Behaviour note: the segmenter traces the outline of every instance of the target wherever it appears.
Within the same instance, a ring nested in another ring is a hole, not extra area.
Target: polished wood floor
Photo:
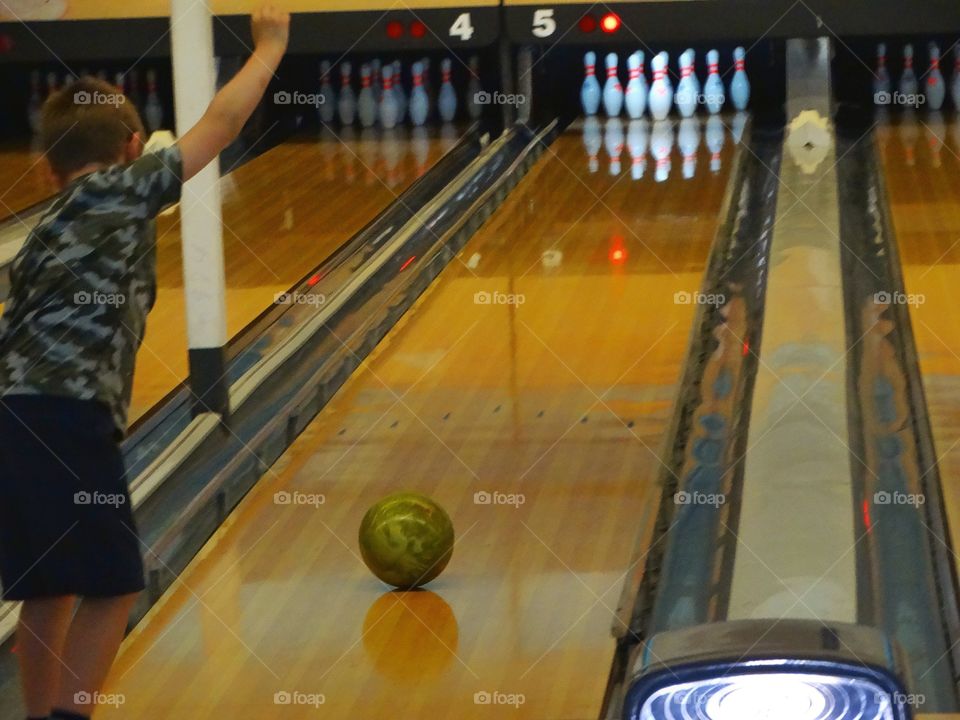
[[[569,132],[548,149],[530,174],[237,509],[172,589],[128,638],[104,692],[123,694],[122,708],[101,707],[96,718],[187,717],[194,719],[292,717],[365,718],[523,718],[581,720],[597,718],[614,650],[611,628],[637,536],[647,536],[657,498],[660,445],[677,389],[695,307],[675,300],[675,293],[699,290],[734,151],[727,143],[724,171],[710,175],[702,149],[698,176],[684,182],[676,153],[671,181],[658,185],[649,177],[635,183],[626,175],[590,174],[580,136]],[[449,568],[423,592],[392,593],[365,569],[356,547],[359,522],[370,503],[399,488],[434,496],[451,514],[459,538]],[[313,504],[277,504],[275,492],[298,493]],[[485,503],[493,495],[515,504]]]
[[[939,115],[924,113],[914,117],[912,122],[882,126],[877,133],[877,141],[884,165],[894,227],[897,235],[912,323],[951,530],[953,551],[960,547],[960,124],[954,116],[945,121]]]

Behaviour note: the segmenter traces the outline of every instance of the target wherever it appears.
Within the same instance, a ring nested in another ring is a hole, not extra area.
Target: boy
[[[143,127],[136,111],[121,97],[109,105],[95,101],[118,92],[111,85],[85,78],[51,96],[43,108],[41,135],[45,154],[61,192],[16,257],[11,273],[11,291],[0,326],[0,578],[5,599],[23,601],[16,635],[24,700],[30,718],[88,718],[119,647],[134,600],[144,587],[140,545],[132,514],[118,441],[125,431],[136,355],[155,296],[155,217],[162,208],[180,199],[181,185],[214,159],[236,137],[260,101],[286,49],[290,18],[268,4],[251,19],[256,50],[241,71],[219,92],[201,120],[174,145],[155,154],[143,155]]]

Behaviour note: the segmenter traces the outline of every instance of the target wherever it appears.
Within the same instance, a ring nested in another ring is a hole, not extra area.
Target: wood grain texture
[[[572,133],[559,138],[500,209],[434,283],[226,522],[181,578],[128,638],[105,691],[125,696],[122,708],[102,707],[95,717],[290,718],[528,718],[584,720],[597,718],[614,649],[610,627],[638,534],[653,519],[660,448],[684,359],[695,307],[674,302],[674,292],[699,290],[727,179],[726,172],[682,181],[678,156],[670,183],[588,174],[581,139]],[[459,537],[448,569],[424,591],[392,594],[365,569],[356,546],[359,522],[370,503],[399,488],[425,492],[445,505]],[[323,704],[274,705],[297,691],[301,702],[324,700]],[[482,502],[496,492],[516,505]],[[516,296],[516,304],[501,304],[495,293]],[[298,501],[279,504],[276,493],[290,493]],[[621,263],[610,260],[616,247],[627,253]]]

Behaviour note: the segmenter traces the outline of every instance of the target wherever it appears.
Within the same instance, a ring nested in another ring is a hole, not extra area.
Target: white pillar
[[[185,185],[180,206],[184,279],[190,359],[191,385],[197,400],[196,410],[208,409],[225,415],[229,409],[228,390],[224,375],[224,347],[226,343],[226,305],[219,162],[215,160]],[[171,39],[177,133],[181,135],[197,123],[208,107],[215,93],[216,76],[214,67],[213,22],[208,0],[171,0]]]

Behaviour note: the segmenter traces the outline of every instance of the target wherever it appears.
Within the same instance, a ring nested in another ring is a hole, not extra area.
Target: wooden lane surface
[[[55,189],[49,181],[39,152],[27,143],[0,143],[0,222],[50,197],[55,193]]]
[[[558,139],[501,208],[434,283],[227,521],[177,583],[129,637],[104,692],[123,695],[122,708],[101,707],[96,718],[144,717],[237,718],[528,718],[594,719],[599,711],[614,647],[611,624],[638,533],[649,527],[657,498],[658,455],[684,359],[695,308],[675,302],[674,293],[699,289],[728,175],[705,173],[684,183],[676,155],[673,180],[662,185],[589,174],[580,138],[572,132]],[[377,499],[400,488],[425,492],[445,505],[459,535],[451,565],[425,592],[391,593],[366,570],[358,555],[356,535],[363,512]],[[279,503],[276,493],[297,493],[298,503]]]
[[[885,125],[877,130],[877,142],[884,166],[894,228],[897,236],[911,318],[948,515],[954,551],[960,547],[960,124],[954,119],[946,123],[924,113],[916,123],[902,123],[898,126]]]
[[[342,137],[343,142],[330,136],[288,142],[262,154],[223,179],[223,235],[226,266],[228,337],[233,337],[273,303],[277,293],[283,293],[383,210],[455,142],[456,138],[411,138],[408,132],[400,131],[387,143],[378,131]],[[146,337],[138,359],[130,417],[131,421],[139,418],[188,376],[186,321],[179,216],[176,209],[158,220],[158,299],[148,320]]]

